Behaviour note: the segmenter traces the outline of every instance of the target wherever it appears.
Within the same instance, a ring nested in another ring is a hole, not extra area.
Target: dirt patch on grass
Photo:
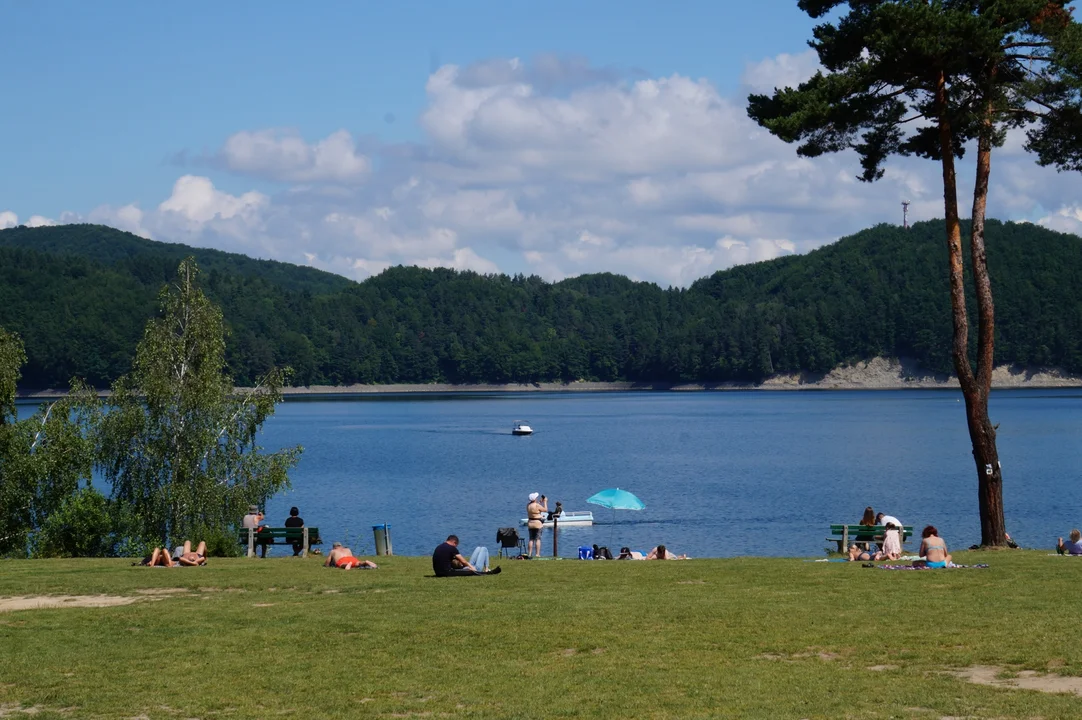
[[[683,580],[681,581],[677,581],[677,584],[686,585],[705,585],[707,581],[701,580]]]
[[[1066,693],[1082,696],[1082,677],[1066,676],[1039,673],[1035,671],[1019,671],[1015,677],[1001,677],[1004,668],[993,666],[974,666],[949,673],[966,680],[972,683],[1002,688],[1034,690],[1042,692],[1059,694]]]
[[[22,596],[6,598],[0,598],[0,612],[6,612],[33,609],[60,608],[95,608],[127,605],[138,601],[143,598],[132,596],[87,595],[83,596],[67,595],[53,595],[49,596]]]
[[[900,666],[888,664],[880,665],[869,666],[866,670],[880,672],[898,670]]]
[[[153,596],[157,596],[177,594],[187,593],[190,591],[185,588],[147,588],[143,589],[136,589],[135,592],[142,595]]]

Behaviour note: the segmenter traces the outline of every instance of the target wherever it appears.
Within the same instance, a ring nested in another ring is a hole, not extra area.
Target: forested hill
[[[0,231],[0,248],[19,248],[52,254],[85,258],[133,275],[144,283],[161,284],[174,277],[180,261],[189,256],[194,256],[203,271],[226,273],[261,279],[297,291],[308,291],[314,294],[336,292],[354,283],[341,276],[312,268],[275,261],[257,260],[241,254],[171,243],[156,242],[106,226],[87,224],[71,224],[50,227],[28,228],[23,226]]]
[[[75,375],[102,387],[127,369],[158,289],[186,253],[199,258],[207,293],[222,306],[229,328],[228,357],[237,384],[247,384],[274,363],[293,366],[295,384],[514,382],[573,380],[756,381],[776,372],[825,371],[846,362],[878,356],[914,357],[929,371],[950,371],[951,319],[942,221],[929,221],[907,230],[882,224],[810,253],[718,272],[686,289],[664,289],[611,274],[587,275],[552,284],[538,278],[397,267],[360,283],[310,269],[148,241],[108,228],[84,225],[0,231],[0,325],[23,335],[29,357],[23,388],[63,387]],[[988,221],[987,246],[996,304],[997,363],[1055,366],[1082,373],[1082,239],[1030,225]]]

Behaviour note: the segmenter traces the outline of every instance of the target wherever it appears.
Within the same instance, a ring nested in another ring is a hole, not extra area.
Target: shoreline
[[[642,392],[805,391],[850,390],[959,389],[956,377],[924,372],[912,361],[882,358],[875,359],[838,367],[826,374],[806,373],[781,374],[773,376],[760,383],[722,382],[591,382],[587,381],[495,384],[455,384],[441,383],[373,385],[357,384],[342,386],[320,385],[282,388],[284,399],[363,395],[484,393],[511,392],[569,393]],[[1082,388],[1082,376],[1072,375],[1056,368],[1033,368],[1006,365],[995,368],[991,385],[995,389]],[[18,391],[16,397],[21,400],[60,398],[68,395],[65,390],[47,389],[34,391]],[[111,392],[103,389],[98,396],[107,397]]]

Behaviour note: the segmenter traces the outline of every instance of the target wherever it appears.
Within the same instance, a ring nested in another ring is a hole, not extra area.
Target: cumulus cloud
[[[13,211],[4,211],[0,213],[0,229],[5,229],[18,226],[18,217]]]
[[[107,205],[101,206],[90,212],[86,220],[91,223],[108,225],[148,239],[154,239],[153,234],[143,224],[144,213],[139,207],[133,204],[129,204],[118,208]]]
[[[340,130],[313,144],[309,144],[298,134],[292,131],[268,129],[255,131],[242,131],[228,137],[219,153],[219,158],[226,168],[236,172],[279,181],[352,184],[362,181],[370,171],[370,161],[366,156],[357,152],[355,143],[349,132]]]
[[[33,215],[25,222],[26,226],[32,228],[36,227],[53,226],[58,224],[56,220],[39,215]]]
[[[919,159],[892,159],[881,182],[858,183],[859,163],[849,152],[808,160],[746,118],[745,93],[798,83],[816,71],[815,55],[809,52],[766,59],[746,66],[739,95],[727,97],[708,81],[679,74],[647,78],[591,65],[582,58],[493,59],[467,66],[446,65],[435,70],[426,83],[427,105],[419,117],[422,141],[378,147],[370,160],[344,130],[311,144],[295,132],[271,129],[242,129],[225,140],[213,167],[284,183],[289,187],[270,196],[256,191],[233,194],[216,187],[211,175],[184,175],[160,204],[145,211],[133,205],[97,208],[88,217],[150,237],[216,247],[310,265],[360,279],[397,264],[452,267],[487,272],[534,272],[553,280],[588,272],[610,271],[665,285],[684,286],[719,269],[808,250],[880,222],[901,223],[901,200],[909,200],[911,221],[943,216],[939,166]],[[989,213],[996,218],[1034,220],[1054,229],[1082,232],[1079,177],[1037,167],[1021,149],[1021,135],[1015,131],[994,158]],[[964,203],[973,186],[970,158],[959,166],[959,193]],[[0,213],[0,224],[18,220]]]
[[[796,55],[784,53],[760,61],[747,64],[741,76],[741,82],[747,92],[770,94],[777,88],[796,87],[813,76],[817,70],[821,69],[816,52],[812,48]]]

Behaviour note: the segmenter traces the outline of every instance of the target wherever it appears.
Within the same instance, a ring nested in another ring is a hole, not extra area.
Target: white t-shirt
[[[891,524],[895,524],[900,530],[903,526],[901,521],[894,517],[888,515],[884,515],[879,523],[884,526]]]
[[[242,519],[242,528],[257,528],[259,525],[259,516],[256,514],[250,514],[245,515]]]

